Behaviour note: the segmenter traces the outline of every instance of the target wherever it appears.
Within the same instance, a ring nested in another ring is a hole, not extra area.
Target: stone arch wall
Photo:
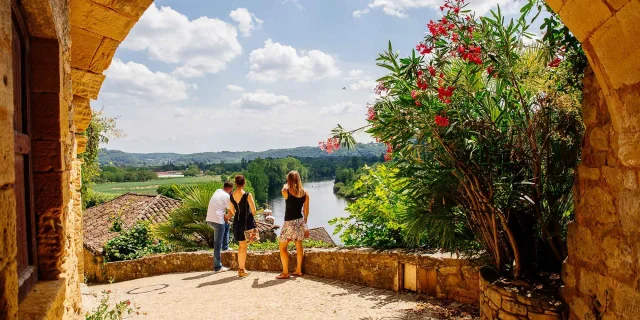
[[[563,279],[565,283],[563,295],[570,308],[571,319],[635,319],[640,312],[640,192],[638,188],[638,175],[640,167],[640,51],[637,46],[636,30],[640,30],[640,0],[547,0],[546,1],[581,42],[589,60],[590,68],[586,73],[584,83],[583,113],[586,129],[586,135],[583,147],[583,159],[579,169],[575,188],[576,196],[576,215],[568,230],[568,257],[563,266]]]

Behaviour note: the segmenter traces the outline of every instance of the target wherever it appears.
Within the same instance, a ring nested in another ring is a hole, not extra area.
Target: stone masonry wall
[[[18,289],[17,266],[15,259],[17,253],[16,238],[16,224],[15,201],[13,186],[15,180],[14,171],[13,107],[12,59],[11,42],[12,36],[11,13],[10,0],[0,0],[0,319],[17,319],[18,307]]]
[[[629,135],[616,132],[610,111],[616,112],[607,103],[606,94],[590,69],[585,74],[584,85],[583,114],[586,130],[582,159],[575,188],[576,198],[576,217],[569,227],[568,248],[569,256],[563,267],[564,296],[571,309],[571,317],[575,319],[595,319],[599,318],[636,319],[640,311],[640,190],[638,186],[638,164],[630,159],[639,155],[640,133]],[[630,105],[640,103],[640,95],[634,93],[627,96],[626,103]]]
[[[486,276],[486,270],[482,269],[480,273],[480,320],[492,320],[502,319],[513,320],[520,319],[543,320],[562,320],[562,303],[558,301],[550,301],[540,298],[533,298],[531,294],[527,294],[519,292],[515,288],[506,286],[501,283],[495,282]]]
[[[396,291],[404,289],[401,276],[402,264],[412,264],[433,272],[437,275],[431,292],[423,291],[441,299],[449,299],[465,303],[477,303],[479,294],[478,270],[473,261],[454,258],[448,255],[433,255],[363,249],[352,250],[342,249],[306,249],[303,270],[305,274],[348,282],[365,286]],[[91,283],[105,283],[111,281],[123,281],[169,273],[204,271],[212,271],[212,252],[177,253],[151,256],[136,260],[109,263],[103,264],[101,257],[95,257],[85,249],[84,261],[86,279]],[[249,252],[246,269],[250,270],[278,272],[282,270],[279,252]],[[237,252],[222,252],[223,265],[237,268]],[[295,267],[295,251],[290,256],[291,272]]]

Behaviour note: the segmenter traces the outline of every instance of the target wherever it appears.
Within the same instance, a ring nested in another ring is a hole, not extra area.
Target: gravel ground
[[[235,271],[216,274],[209,272],[164,275],[105,285],[83,287],[83,302],[85,310],[93,310],[99,303],[102,291],[110,290],[111,302],[129,300],[137,311],[126,318],[131,319],[169,319],[173,320],[222,319],[226,320],[237,319],[476,319],[464,312],[465,306],[430,300],[426,301],[421,296],[410,293],[401,293],[358,286],[338,281],[312,277],[294,278],[287,280],[275,280],[276,273],[254,272],[247,278],[238,278]],[[477,306],[471,306],[470,311],[477,310]]]

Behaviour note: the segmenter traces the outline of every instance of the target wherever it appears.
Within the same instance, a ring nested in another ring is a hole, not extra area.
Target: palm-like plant
[[[219,181],[214,183],[198,184],[185,186],[180,188],[176,188],[176,195],[182,202],[182,206],[171,213],[168,221],[159,224],[154,227],[154,233],[159,237],[183,249],[194,249],[204,247],[213,247],[213,229],[207,225],[206,220],[207,209],[210,200],[214,192],[223,186]]]

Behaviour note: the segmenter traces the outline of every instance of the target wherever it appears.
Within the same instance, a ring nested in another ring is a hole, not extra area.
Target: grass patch
[[[199,177],[190,177],[168,178],[163,178],[142,182],[132,182],[110,183],[97,184],[92,187],[97,192],[116,195],[120,195],[129,192],[145,194],[156,194],[156,189],[161,185],[171,184],[182,185],[195,184],[219,181],[219,176],[203,176]]]

